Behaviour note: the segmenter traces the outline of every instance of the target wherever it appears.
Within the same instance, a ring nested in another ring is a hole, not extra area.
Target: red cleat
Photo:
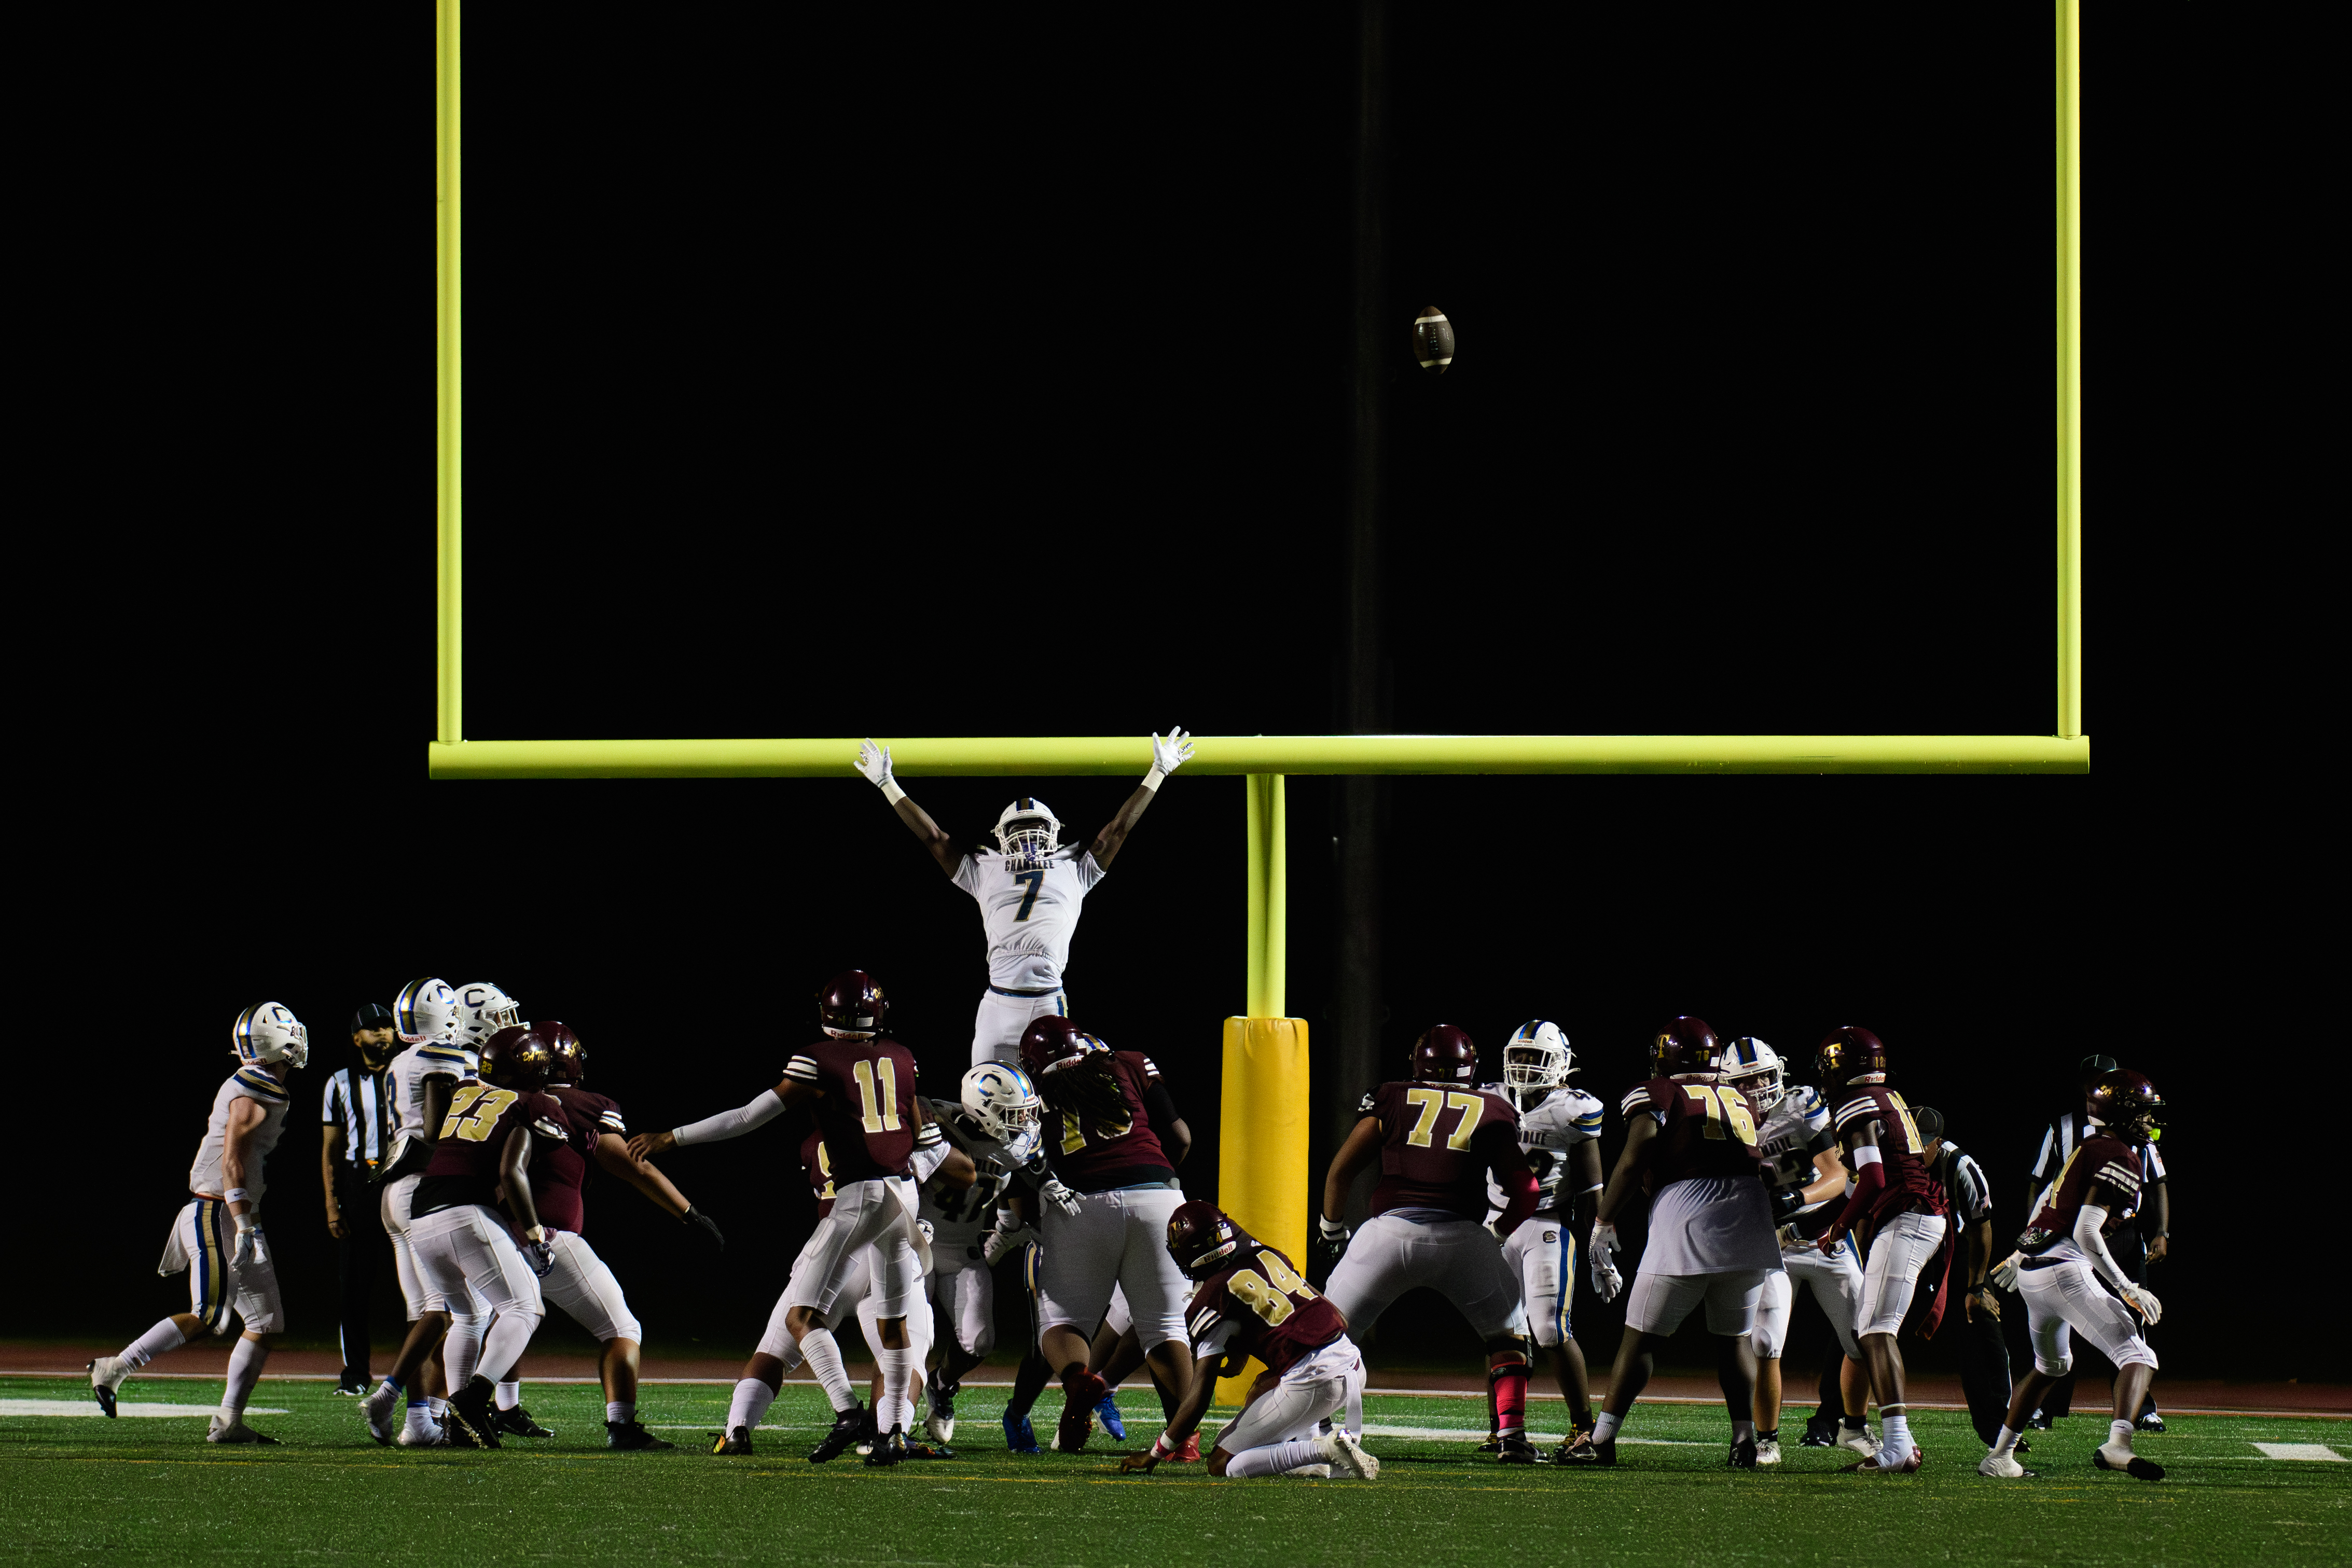
[[[1057,1431],[1054,1445],[1055,1451],[1073,1454],[1081,1451],[1095,1425],[1092,1414],[1094,1406],[1108,1393],[1108,1385],[1099,1375],[1089,1371],[1077,1377],[1065,1379],[1066,1406],[1057,1424]]]
[[[1199,1436],[1197,1432],[1186,1438],[1182,1446],[1162,1462],[1169,1463],[1199,1462],[1202,1458]]]

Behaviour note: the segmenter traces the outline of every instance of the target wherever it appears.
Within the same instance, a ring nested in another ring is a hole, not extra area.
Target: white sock
[[[1908,1457],[1914,1447],[1907,1427],[1907,1413],[1887,1413],[1882,1410],[1882,1439],[1880,1456],[1883,1463],[1899,1462]]]
[[[482,1343],[475,1375],[490,1376],[494,1382],[501,1382],[519,1362],[541,1320],[541,1315],[520,1310],[499,1312]],[[454,1368],[452,1387],[463,1386],[455,1382]]]
[[[778,1395],[778,1390],[756,1378],[747,1377],[739,1381],[735,1386],[727,1420],[727,1430],[730,1433],[738,1427],[755,1430]]]
[[[233,1351],[228,1366],[222,1412],[225,1416],[234,1420],[245,1409],[269,1354],[268,1349],[258,1341],[240,1336]]]
[[[464,1388],[478,1367],[485,1332],[490,1322],[487,1314],[453,1314],[443,1346],[443,1357],[446,1386],[453,1394]]]
[[[619,1424],[633,1422],[635,1418],[635,1405],[634,1401],[607,1401],[605,1420],[609,1423]]]
[[[2132,1447],[2132,1441],[2135,1427],[2132,1421],[2117,1419],[2111,1422],[2109,1446],[2128,1451]]]
[[[2017,1442],[2021,1435],[2019,1430],[2005,1425],[2000,1430],[1999,1436],[1990,1451],[1994,1457],[2005,1457],[2011,1454]]]
[[[167,1318],[160,1322],[133,1342],[121,1354],[121,1357],[132,1370],[142,1367],[155,1355],[178,1348],[187,1343],[186,1337],[173,1319]]]
[[[438,1416],[430,1408],[432,1402],[419,1400],[407,1405],[405,1416],[405,1427],[408,1431],[417,1436],[429,1436],[438,1430]]]
[[[885,1434],[895,1428],[911,1427],[914,1420],[910,1391],[916,1353],[911,1347],[898,1348],[877,1347],[875,1353],[882,1381],[882,1394],[877,1402],[877,1430]]]
[[[835,1413],[843,1413],[855,1408],[857,1403],[836,1342],[830,1329],[812,1329],[801,1341],[801,1347],[811,1369],[824,1390]]]
[[[510,1410],[519,1404],[520,1393],[520,1382],[510,1378],[496,1385],[495,1398],[497,1407],[501,1410]]]
[[[1624,1417],[1604,1411],[1597,1416],[1593,1440],[1597,1443],[1606,1443],[1613,1440],[1623,1423]]]
[[[446,1416],[447,1401],[444,1397],[429,1396],[426,1403],[429,1413],[435,1421],[438,1422]]]
[[[1326,1462],[1314,1439],[1300,1438],[1247,1449],[1229,1458],[1226,1474],[1234,1478],[1279,1475],[1307,1464]]]

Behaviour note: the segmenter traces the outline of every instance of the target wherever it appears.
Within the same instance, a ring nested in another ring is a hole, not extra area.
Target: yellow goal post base
[[[1286,1255],[1303,1275],[1307,1268],[1307,1222],[1311,1173],[1308,1163],[1311,1109],[1307,1022],[1292,1018],[1230,1017],[1223,1023],[1222,1088],[1218,1116],[1220,1206],[1244,1230]],[[1253,1359],[1240,1375],[1219,1379],[1215,1397],[1219,1405],[1240,1405],[1262,1365]]]

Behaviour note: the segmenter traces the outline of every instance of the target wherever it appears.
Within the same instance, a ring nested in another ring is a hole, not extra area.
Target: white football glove
[[[1995,1264],[1990,1270],[1990,1280],[2002,1290],[2013,1292],[2017,1291],[2021,1254],[2013,1251],[2011,1255]]]
[[[856,763],[856,770],[878,789],[887,789],[893,782],[891,756],[888,748],[878,747],[868,737],[863,741]]]
[[[993,1228],[987,1233],[982,1241],[982,1262],[992,1268],[1019,1248],[1036,1239],[1036,1234],[1033,1228],[1024,1225],[1013,1228]]]
[[[1622,1277],[1610,1256],[1621,1249],[1615,1226],[1610,1223],[1596,1223],[1591,1237],[1589,1249],[1591,1276],[1594,1292],[1604,1302],[1612,1301],[1623,1287]]]
[[[266,1243],[261,1230],[249,1215],[235,1217],[236,1228],[231,1261],[233,1269],[240,1270],[255,1264],[266,1264],[268,1260]]]
[[[1075,1216],[1081,1212],[1077,1196],[1056,1177],[1049,1175],[1044,1180],[1040,1186],[1041,1195],[1068,1216]]]
[[[2138,1312],[2148,1326],[2155,1326],[2161,1317],[2161,1303],[2154,1293],[2143,1286],[2126,1282],[2119,1292],[2126,1303]]]
[[[1143,782],[1143,788],[1155,789],[1162,779],[1192,757],[1194,749],[1192,740],[1181,727],[1172,727],[1164,742],[1156,732],[1152,737],[1153,763]]]

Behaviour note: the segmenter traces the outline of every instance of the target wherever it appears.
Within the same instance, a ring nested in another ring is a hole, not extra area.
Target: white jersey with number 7
[[[1019,993],[1058,990],[1084,897],[1107,873],[1088,850],[1059,849],[1040,865],[1023,869],[1002,855],[985,851],[965,855],[954,873],[953,883],[978,901],[986,930],[991,986]]]

